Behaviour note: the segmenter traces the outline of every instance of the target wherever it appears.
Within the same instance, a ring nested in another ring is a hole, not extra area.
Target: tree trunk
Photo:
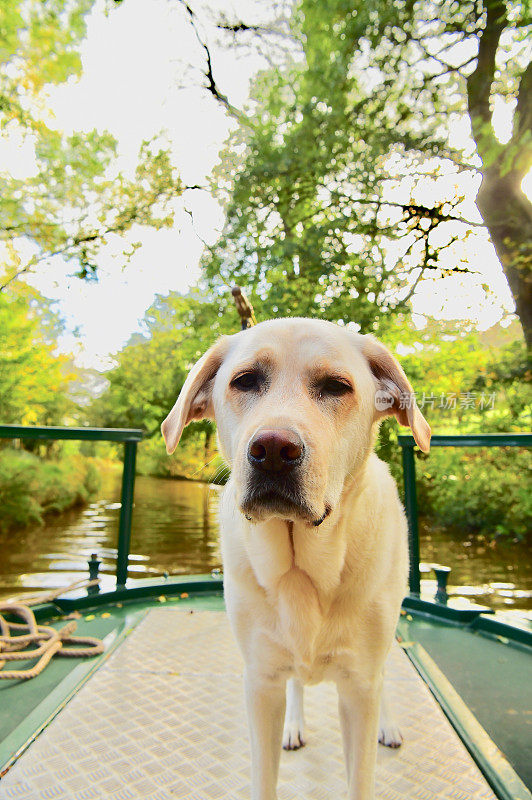
[[[512,172],[502,175],[495,166],[484,171],[482,183],[476,201],[506,276],[516,304],[516,312],[520,319],[527,347],[532,353],[532,204],[520,188],[520,177]]]
[[[483,178],[477,198],[477,205],[488,230],[513,295],[529,353],[532,347],[532,205],[521,189],[521,182],[528,171],[532,157],[530,138],[532,127],[532,60],[520,77],[512,138],[507,144],[501,145],[494,135],[490,97],[497,70],[496,57],[502,35],[508,23],[506,0],[483,0],[484,10],[477,8],[478,23],[485,13],[484,27],[479,39],[476,69],[466,78],[468,106],[473,136],[484,165],[482,170]]]

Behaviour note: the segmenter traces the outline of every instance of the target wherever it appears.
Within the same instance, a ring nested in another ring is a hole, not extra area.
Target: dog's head
[[[400,365],[386,348],[370,336],[363,336],[331,323],[313,319],[290,318],[263,322],[248,330],[220,339],[193,367],[174,406],[161,426],[169,454],[175,450],[185,426],[194,419],[211,418],[216,420],[222,455],[232,469],[239,509],[247,518],[256,521],[277,517],[318,526],[337,504],[347,477],[357,473],[371,451],[378,421],[393,413],[401,424],[410,427],[421,450],[429,451],[430,428],[417,407],[411,387]]]

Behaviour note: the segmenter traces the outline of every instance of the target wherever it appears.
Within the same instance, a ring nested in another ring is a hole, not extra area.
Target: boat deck
[[[249,753],[242,680],[243,664],[224,613],[164,606],[152,608],[29,746],[0,781],[0,798],[23,800],[150,800],[230,798],[250,800]],[[380,800],[492,800],[496,797],[400,645],[394,645],[390,658],[394,680],[389,686],[405,740],[399,751],[379,746],[376,797]],[[306,689],[307,746],[296,752],[282,752],[278,795],[280,800],[346,798],[346,789],[335,687],[326,683]]]

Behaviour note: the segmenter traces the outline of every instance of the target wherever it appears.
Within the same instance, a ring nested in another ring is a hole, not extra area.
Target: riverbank
[[[4,533],[43,524],[44,520],[50,516],[60,514],[73,508],[86,505],[98,492],[101,486],[100,471],[102,465],[101,460],[84,456],[78,453],[64,454],[58,459],[45,459],[27,451],[6,448],[0,451],[0,505],[2,512],[0,519],[0,532]]]

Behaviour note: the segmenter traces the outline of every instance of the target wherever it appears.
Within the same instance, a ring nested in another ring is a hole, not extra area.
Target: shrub
[[[42,522],[41,506],[33,494],[33,488],[40,460],[32,454],[5,449],[0,452],[0,533],[15,527],[24,527]]]
[[[9,448],[0,451],[0,532],[42,523],[44,515],[52,513],[59,513],[74,506],[86,503],[92,495],[98,491],[100,484],[99,473],[92,461],[78,454],[67,455],[55,461],[42,460],[35,454]]]
[[[162,437],[158,435],[141,442],[138,449],[137,470],[139,474],[166,477],[185,478],[209,482],[224,483],[229,474],[229,469],[225,466],[222,458],[217,451],[214,436],[209,437],[206,447],[204,435],[200,437],[191,435],[187,428],[178,448],[172,456],[168,456]]]
[[[418,487],[418,507],[421,515],[433,517],[439,524],[457,526],[466,531],[483,533],[489,538],[504,537],[523,540],[531,534],[532,498],[526,476],[530,474],[530,451],[513,448],[474,448],[461,450],[441,448],[433,450],[428,457],[421,457],[417,463]]]

